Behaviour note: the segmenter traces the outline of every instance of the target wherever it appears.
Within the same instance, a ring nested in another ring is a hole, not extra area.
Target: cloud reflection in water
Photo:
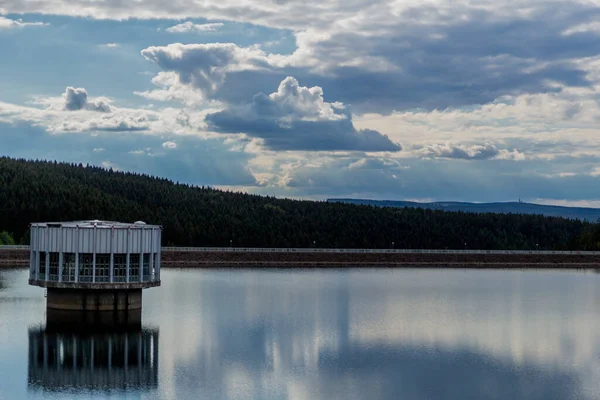
[[[357,271],[336,270],[332,271],[165,271],[163,292],[150,294],[146,300],[157,306],[146,315],[161,325],[161,367],[161,384],[156,395],[181,398],[232,399],[395,399],[399,398],[418,399],[592,399],[599,393],[593,373],[600,366],[593,355],[598,352],[600,325],[595,320],[600,304],[596,300],[598,277],[594,274],[532,271],[386,270]]]

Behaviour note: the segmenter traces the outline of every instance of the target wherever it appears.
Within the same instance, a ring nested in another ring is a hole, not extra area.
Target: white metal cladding
[[[30,270],[32,280],[57,280],[63,282],[131,282],[130,277],[140,282],[160,280],[161,227],[157,225],[148,225],[142,222],[127,223],[93,220],[87,221],[45,223],[33,223],[30,228],[31,236],[30,242],[31,260]],[[127,265],[126,278],[122,278],[125,263]]]
[[[113,253],[126,253],[129,248],[129,253],[147,253],[161,248],[161,226],[151,225],[120,224],[116,226],[104,225],[98,225],[97,227],[64,225],[60,227],[48,226],[44,224],[32,224],[30,246],[33,251],[94,253],[111,253],[111,248]]]

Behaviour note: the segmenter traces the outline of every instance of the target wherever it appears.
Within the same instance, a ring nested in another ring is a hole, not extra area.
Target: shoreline
[[[365,252],[347,251],[291,252],[287,249],[264,251],[253,249],[245,251],[212,248],[211,249],[170,248],[162,252],[161,261],[162,268],[295,268],[330,268],[351,267],[405,268],[416,267],[449,268],[506,268],[559,269],[569,268],[584,269],[600,269],[600,255],[596,253],[574,252],[565,253],[533,252],[488,252],[484,251],[446,252],[419,251],[401,252]],[[25,267],[29,265],[29,249],[0,249],[0,268],[9,267]]]

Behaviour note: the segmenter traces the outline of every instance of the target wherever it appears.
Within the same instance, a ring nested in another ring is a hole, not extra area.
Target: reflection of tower
[[[91,331],[83,329],[77,331],[55,328],[61,324],[51,324],[52,328],[30,328],[29,333],[29,352],[28,383],[30,388],[53,391],[60,390],[98,390],[102,391],[155,389],[158,385],[158,343],[159,333],[158,329],[143,329],[136,327],[118,325],[111,331]]]

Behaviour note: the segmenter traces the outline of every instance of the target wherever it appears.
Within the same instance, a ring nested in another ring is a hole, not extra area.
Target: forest
[[[0,232],[7,232],[0,240],[28,244],[28,224],[34,222],[100,219],[125,222],[143,221],[163,226],[163,245],[184,246],[294,247],[355,248],[483,249],[597,249],[600,245],[600,230],[597,224],[561,218],[536,215],[448,212],[415,208],[398,208],[283,199],[220,190],[177,183],[162,178],[77,164],[17,159],[0,156]]]

